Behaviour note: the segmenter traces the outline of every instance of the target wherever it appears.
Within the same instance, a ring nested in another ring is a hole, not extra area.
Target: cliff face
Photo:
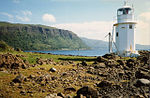
[[[86,49],[88,48],[77,35],[72,32],[67,30],[57,29],[57,28],[40,25],[36,25],[22,24],[14,24],[2,22],[0,22],[0,40],[2,40],[6,42],[9,45],[15,48],[19,48],[23,50],[54,50],[71,49]]]

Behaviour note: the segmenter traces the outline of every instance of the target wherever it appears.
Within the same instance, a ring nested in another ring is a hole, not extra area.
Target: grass
[[[73,61],[78,63],[82,61],[92,62],[93,61],[97,58],[95,57],[91,57],[77,56],[71,56],[59,55],[45,54],[38,53],[24,52],[20,52],[12,51],[14,52],[9,52],[15,55],[19,55],[17,54],[22,55],[25,57],[20,57],[24,60],[30,61],[28,62],[31,64],[36,64],[36,60],[37,58],[48,59],[52,58],[55,62],[66,61]],[[0,52],[0,54],[3,54],[8,52]]]

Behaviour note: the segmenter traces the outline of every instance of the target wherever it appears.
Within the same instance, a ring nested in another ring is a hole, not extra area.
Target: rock
[[[0,72],[1,70],[2,72],[6,70],[4,68],[0,68]]]
[[[142,78],[150,79],[150,74],[149,76],[148,72],[145,72],[140,70],[135,72],[135,77],[139,79]]]
[[[20,85],[17,87],[20,89],[24,88]]]
[[[43,89],[42,92],[43,94],[45,91],[45,89]]]
[[[4,98],[4,95],[0,93],[0,98]]]
[[[20,91],[21,96],[22,95],[26,95],[24,94],[26,93],[25,90],[24,90]]]
[[[72,96],[68,95],[66,95],[65,98],[74,98]]]
[[[102,81],[98,84],[97,85],[97,86],[102,88],[105,87],[111,87],[112,85],[113,84],[108,81],[104,81],[106,80]]]
[[[71,91],[75,92],[77,90],[75,88],[71,87],[64,89],[64,91]]]
[[[24,81],[25,77],[22,75],[17,76],[15,79],[11,80],[15,83],[22,83]]]
[[[79,98],[87,98],[81,94],[80,94]]]
[[[21,58],[16,56],[17,55],[13,55],[8,53],[9,54],[0,54],[0,67],[3,68],[7,69],[8,70],[9,69],[10,70],[14,69],[25,68],[23,69],[27,68],[26,64],[24,62]]]
[[[53,93],[55,94],[49,94],[44,98],[63,98],[61,96],[57,96],[57,94]]]
[[[116,67],[118,64],[119,63],[114,60],[107,60],[109,61],[105,62],[106,66],[111,67]]]
[[[55,76],[52,76],[51,78],[52,80],[56,80],[59,79]]]
[[[30,94],[31,97],[33,97],[33,94]]]
[[[54,68],[50,68],[50,70],[48,71],[54,72],[58,71]]]
[[[83,60],[81,64],[84,66],[88,66],[88,64],[84,61]]]
[[[121,58],[117,55],[113,54],[104,54],[106,55],[102,56],[103,58],[110,59],[116,59]]]
[[[88,98],[98,98],[98,94],[97,90],[94,89],[90,87],[86,86],[81,88],[77,91],[77,98],[80,98],[80,95],[86,96]]]
[[[129,59],[128,61],[127,59],[127,64],[126,64],[129,68],[133,68],[135,66],[136,62],[134,59]]]
[[[106,67],[105,63],[100,63],[94,66],[95,69],[101,68],[105,68]]]
[[[35,77],[35,75],[30,75],[29,77],[30,79],[34,79]]]
[[[41,67],[40,70],[45,70],[45,68]]]
[[[19,48],[17,48],[16,51],[21,52],[23,51]]]
[[[95,61],[100,62],[104,62],[108,61],[108,60],[100,56],[96,58],[98,59]]]
[[[144,54],[146,53],[143,54],[136,59],[140,60],[141,63],[148,64],[149,62],[148,63],[149,59],[149,55],[147,54],[150,54],[150,53],[149,53]]]
[[[23,64],[22,63],[22,68],[25,69],[27,69],[27,65]]]
[[[125,61],[121,60],[117,60],[117,61],[119,64],[120,65],[125,65]]]
[[[144,96],[139,94],[136,94],[135,97],[138,98],[144,98]]]
[[[65,95],[62,93],[58,93],[57,96],[59,96],[63,98],[65,98]]]
[[[149,87],[150,83],[150,80],[146,79],[142,78],[144,79],[139,79],[137,80],[135,85],[136,87],[145,86]]]
[[[65,72],[61,74],[63,75],[61,76],[65,76],[69,75]]]
[[[27,91],[27,93],[34,93],[31,91]]]
[[[45,85],[46,81],[47,82],[51,80],[51,76],[48,74],[43,75],[38,77],[36,77],[36,82],[41,84],[44,85]],[[42,83],[43,81],[44,83],[44,84]]]

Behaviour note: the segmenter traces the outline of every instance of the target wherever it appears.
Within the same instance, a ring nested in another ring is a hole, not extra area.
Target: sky
[[[0,21],[5,21],[14,23],[33,24],[39,24],[51,26],[56,27],[62,29],[69,30],[81,37],[86,37],[86,38],[102,40],[106,41],[109,39],[105,37],[109,32],[112,32],[112,27],[116,20],[117,12],[116,14],[117,9],[123,6],[124,2],[124,0],[1,0],[0,5]],[[138,24],[136,26],[135,40],[136,44],[150,45],[150,0],[128,0],[130,5],[134,4],[135,18],[136,19]]]

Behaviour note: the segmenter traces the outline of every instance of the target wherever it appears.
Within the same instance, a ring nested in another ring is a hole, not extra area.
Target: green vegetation
[[[4,52],[5,51],[12,51],[14,50],[3,41],[0,41],[0,51]]]
[[[88,46],[84,44],[80,38],[77,35],[70,31],[66,30],[59,29],[52,27],[42,25],[38,25],[22,24],[13,24],[4,22],[0,22],[0,40],[2,40],[6,42],[7,44],[16,49],[19,48],[23,50],[60,50],[67,49],[71,50],[80,49],[88,49]]]

